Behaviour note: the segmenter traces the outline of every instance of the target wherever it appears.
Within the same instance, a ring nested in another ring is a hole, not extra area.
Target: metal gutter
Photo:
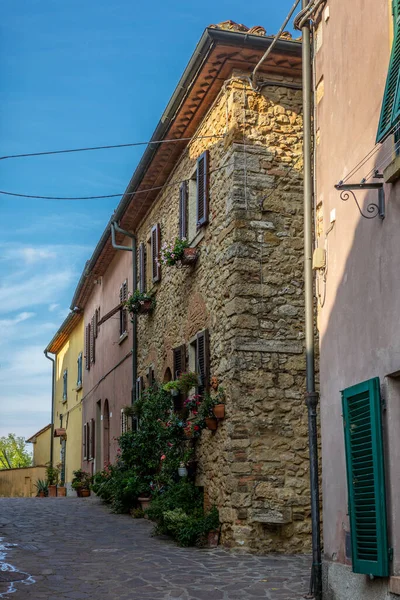
[[[111,226],[113,222],[120,222],[132,198],[131,194],[139,187],[148,168],[160,145],[150,143],[154,140],[163,140],[175,116],[191,87],[199,70],[216,43],[237,47],[251,47],[255,49],[265,50],[273,43],[274,37],[266,37],[208,27],[205,30],[170,99],[143,155],[115,211],[109,220],[103,233],[90,259],[86,265],[76,289],[70,306],[71,310],[75,308],[81,291],[88,276],[94,268],[101,253],[111,235]],[[281,39],[275,43],[276,51],[301,57],[301,43],[297,41]]]

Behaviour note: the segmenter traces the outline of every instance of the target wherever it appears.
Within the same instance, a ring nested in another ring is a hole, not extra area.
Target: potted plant
[[[187,394],[191,389],[197,387],[200,383],[198,374],[194,372],[182,372],[178,379],[179,383],[179,387],[181,391]]]
[[[173,381],[167,382],[163,387],[164,391],[172,393],[170,394],[175,397],[180,395],[180,393],[179,380],[175,380]]]
[[[213,431],[217,430],[218,426],[218,422],[216,418],[211,416],[205,418],[205,422],[206,426],[209,430]]]
[[[223,387],[219,385],[217,393],[213,398],[214,405],[212,409],[214,416],[218,419],[223,419],[225,416],[225,392]]]
[[[151,295],[144,292],[140,292],[139,290],[135,290],[135,292],[129,296],[127,300],[124,305],[130,314],[133,315],[141,313],[150,313],[155,307],[155,298]]]
[[[188,448],[184,453],[181,461],[179,464],[178,470],[178,474],[180,477],[184,477],[188,476],[188,465],[192,457],[194,452],[193,448]]]
[[[37,497],[46,497],[48,494],[48,486],[46,481],[40,479],[34,484],[37,490]]]
[[[196,262],[198,255],[196,248],[191,248],[186,238],[176,238],[174,242],[166,243],[165,241],[162,245],[160,255],[160,263],[167,266],[182,265],[191,265]]]
[[[57,495],[57,485],[59,478],[59,472],[57,468],[50,466],[49,465],[46,469],[46,479],[48,487],[48,493],[49,497],[56,497]]]
[[[90,496],[90,486],[92,478],[90,474],[86,472],[81,469],[79,469],[73,472],[72,487],[76,492],[78,497],[86,497]]]
[[[66,497],[66,487],[63,485],[59,485],[57,488],[57,496],[62,497]]]
[[[188,471],[186,465],[184,461],[181,461],[178,468],[178,475],[181,477],[185,477],[188,475]]]

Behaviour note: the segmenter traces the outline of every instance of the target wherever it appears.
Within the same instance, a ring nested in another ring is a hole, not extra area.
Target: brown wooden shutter
[[[99,327],[98,323],[100,319],[100,310],[98,307],[95,311],[94,320],[94,334],[95,340],[98,336],[98,327]]]
[[[122,336],[127,330],[127,313],[125,307],[121,306],[120,311],[120,330],[119,332]],[[120,304],[123,305],[124,302],[126,302],[128,295],[128,290],[127,288],[128,284],[126,279],[120,287]]]
[[[146,293],[146,257],[145,244],[142,242],[139,247],[139,272],[140,270],[139,279],[139,289],[140,293]]]
[[[208,222],[209,212],[209,153],[207,149],[197,160],[197,228],[199,228]]]
[[[181,183],[179,190],[179,235],[180,239],[187,238],[187,205],[188,193],[187,194],[188,187],[188,183],[185,181]]]
[[[197,334],[197,344],[196,361],[197,359],[196,371],[199,375],[201,379],[201,383],[198,387],[198,393],[201,394],[205,391],[207,392],[209,389],[210,372],[209,355],[209,334],[207,329]]]
[[[90,363],[95,363],[95,337],[94,333],[95,327],[95,317],[93,316],[91,320],[91,324],[89,325],[90,329],[90,337],[89,335],[90,341]]]
[[[87,424],[85,423],[83,427],[83,459],[86,460],[87,458]]]
[[[161,234],[160,225],[156,224],[151,231],[151,242],[152,264],[152,281],[155,283],[160,281],[161,277],[161,268],[159,263],[160,253]]]
[[[91,419],[90,426],[91,437],[90,444],[90,448],[91,458],[95,458],[95,423],[94,419]]]
[[[90,370],[90,326],[88,323],[85,328],[85,366],[86,370]]]
[[[152,388],[155,382],[154,370],[153,366],[150,366],[147,370],[147,375],[148,387],[151,388]]]
[[[178,378],[182,372],[186,371],[186,346],[182,345],[173,349],[173,378],[174,380]]]

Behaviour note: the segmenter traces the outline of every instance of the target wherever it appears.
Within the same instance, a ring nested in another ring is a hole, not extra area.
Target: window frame
[[[76,383],[77,389],[78,390],[82,388],[83,380],[83,354],[81,351],[78,355],[77,364],[77,379]]]
[[[68,398],[68,369],[64,369],[63,374],[63,390],[62,399],[63,403],[67,402]]]

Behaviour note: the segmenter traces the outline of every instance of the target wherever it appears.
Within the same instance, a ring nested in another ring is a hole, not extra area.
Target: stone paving
[[[95,498],[82,499],[74,498],[0,498],[0,598],[15,600],[58,600],[62,599],[77,600],[256,600],[260,598],[272,600],[299,600],[307,594],[311,561],[309,556],[290,556],[278,555],[258,556],[220,549],[179,548],[167,537],[152,537],[152,523],[143,519],[134,520],[129,515],[113,515]]]

